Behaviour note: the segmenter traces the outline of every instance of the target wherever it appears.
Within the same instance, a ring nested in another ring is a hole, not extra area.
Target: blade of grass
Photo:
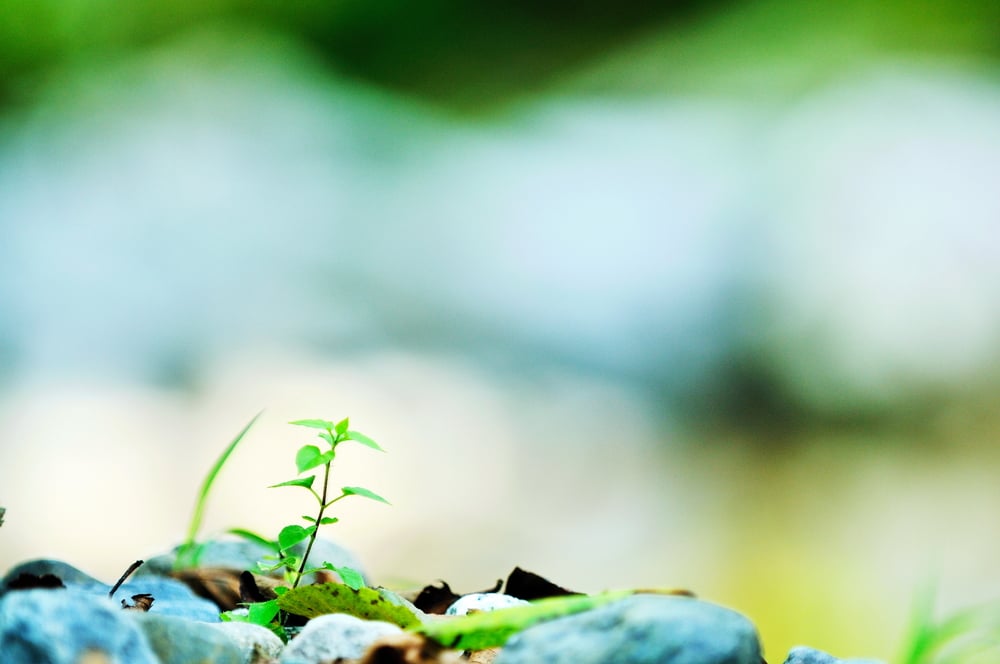
[[[203,482],[199,491],[185,541],[181,546],[175,560],[175,568],[180,568],[196,565],[197,561],[192,559],[191,552],[196,548],[196,538],[201,526],[208,497],[215,480],[221,470],[233,452],[263,412],[262,410],[253,417],[228,445],[210,469]]]
[[[905,656],[901,660],[903,664],[920,664],[933,646],[935,635],[934,610],[936,590],[934,582],[928,582],[916,593],[911,619],[910,634],[907,640],[908,646]]]

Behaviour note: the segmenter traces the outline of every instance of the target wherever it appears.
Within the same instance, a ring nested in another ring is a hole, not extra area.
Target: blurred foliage
[[[85,59],[114,57],[162,42],[190,29],[247,29],[248,34],[259,34],[261,28],[292,35],[311,48],[331,66],[348,75],[414,94],[475,105],[540,86],[560,71],[620,43],[651,23],[669,25],[697,9],[728,4],[722,0],[702,4],[694,0],[642,1],[623,5],[606,0],[537,3],[521,0],[500,4],[471,4],[450,0],[410,3],[393,0],[358,0],[286,2],[237,0],[150,0],[141,4],[112,0],[10,0],[0,4],[0,99],[8,103],[25,93],[25,81],[54,68]]]
[[[541,89],[575,70],[588,71],[584,87],[649,90],[682,88],[694,82],[729,84],[734,74],[742,85],[757,86],[763,81],[748,74],[747,63],[780,64],[784,69],[766,68],[765,85],[787,78],[801,80],[803,63],[814,63],[807,71],[829,69],[880,52],[997,57],[1000,53],[1000,3],[981,0],[958,0],[951,2],[888,0],[876,3],[854,0],[800,3],[794,0],[735,1],[649,0],[621,4],[607,0],[534,2],[518,0],[501,4],[472,4],[449,0],[409,3],[394,0],[303,0],[292,4],[270,0],[149,0],[138,4],[116,0],[7,0],[0,4],[0,105],[29,97],[34,82],[51,70],[81,62],[120,57],[162,43],[187,31],[223,29],[251,39],[265,31],[291,36],[317,54],[329,67],[352,77],[461,108],[485,108]],[[590,65],[611,53],[618,53],[590,74]]]
[[[1000,3],[978,0],[961,0],[945,3],[928,0],[867,2],[863,0],[805,3],[786,0],[735,3],[684,31],[654,33],[613,55],[600,65],[583,73],[571,86],[579,91],[611,93],[660,91],[683,92],[693,90],[773,95],[795,93],[878,58],[979,61],[994,62],[1000,53]]]

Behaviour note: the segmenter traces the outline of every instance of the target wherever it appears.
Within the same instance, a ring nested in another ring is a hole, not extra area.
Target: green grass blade
[[[227,446],[211,468],[205,478],[199,491],[185,541],[180,547],[175,562],[175,568],[179,568],[196,565],[197,561],[193,559],[191,553],[195,550],[196,538],[201,526],[208,497],[215,480],[221,470],[233,452],[264,411],[260,411],[255,415]]]
[[[910,634],[907,640],[907,645],[905,655],[901,660],[902,664],[919,664],[924,661],[934,644],[935,638],[934,608],[935,602],[935,588],[933,583],[928,583],[917,592],[911,616]]]

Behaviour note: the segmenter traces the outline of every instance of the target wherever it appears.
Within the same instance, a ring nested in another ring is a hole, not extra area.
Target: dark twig
[[[137,560],[129,566],[129,567],[122,575],[111,589],[108,595],[110,600],[114,594],[133,572],[141,566],[145,562],[142,560]]]

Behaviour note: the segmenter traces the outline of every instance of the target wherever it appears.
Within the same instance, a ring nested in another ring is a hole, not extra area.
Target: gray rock
[[[274,551],[258,543],[242,539],[226,539],[207,541],[199,556],[198,567],[218,567],[256,571],[256,563]],[[366,586],[370,582],[358,559],[352,552],[329,540],[318,537],[310,554],[310,565],[318,567],[327,561],[337,566],[351,567],[364,575]],[[154,575],[165,575],[172,571],[177,551],[176,547],[172,552],[150,558],[136,572],[135,576]],[[292,549],[300,556],[305,550],[305,544],[301,543]]]
[[[240,651],[242,659],[242,664],[252,664],[258,652],[268,658],[275,659],[279,657],[284,645],[282,641],[272,632],[268,629],[259,625],[242,622],[224,622],[211,625],[211,627],[227,635]]]
[[[839,659],[825,652],[805,646],[796,646],[791,649],[785,661],[785,664],[884,664],[878,660],[863,659]]]
[[[133,604],[131,597],[137,594],[150,594],[155,598],[149,612],[155,614],[167,615],[205,622],[219,622],[219,609],[213,602],[197,596],[186,584],[170,578],[151,576],[146,576],[126,583],[117,590],[113,598],[116,605],[120,606],[123,598],[129,605]],[[94,590],[105,595],[111,588],[104,586]]]
[[[111,664],[160,664],[144,635],[129,614],[108,601],[75,589],[11,591],[0,602],[0,649],[4,664],[76,664],[87,654],[102,656]]]
[[[127,612],[138,624],[159,660],[160,664],[242,664],[242,659],[239,649],[229,636],[217,629],[214,625],[167,615],[159,615],[151,613]]]
[[[29,574],[41,577],[47,574],[51,574],[62,580],[65,585],[80,584],[100,584],[99,580],[62,561],[49,559],[38,559],[21,563],[11,568],[0,582],[0,597],[6,592],[8,583],[22,574]]]
[[[386,622],[376,621],[366,621],[347,614],[327,614],[316,617],[309,621],[298,636],[291,640],[281,653],[280,664],[316,664],[340,658],[351,659],[360,658],[368,647],[376,640],[382,636],[402,633],[398,626]]]
[[[131,597],[137,594],[150,594],[155,598],[150,612],[159,614],[170,615],[208,622],[217,622],[219,611],[215,604],[196,595],[184,584],[176,580],[147,574],[139,579],[134,577],[116,591],[113,600],[114,608],[121,608],[120,602],[124,599],[129,605],[133,604]],[[20,564],[11,569],[0,583],[0,597],[6,592],[7,584],[23,573],[38,575],[52,574],[60,578],[65,586],[101,598],[106,598],[112,587],[66,563],[56,560],[39,559]]]
[[[511,638],[495,660],[496,664],[761,664],[760,646],[754,626],[741,614],[717,605],[685,597],[636,595],[597,609],[543,623],[527,629]]]

